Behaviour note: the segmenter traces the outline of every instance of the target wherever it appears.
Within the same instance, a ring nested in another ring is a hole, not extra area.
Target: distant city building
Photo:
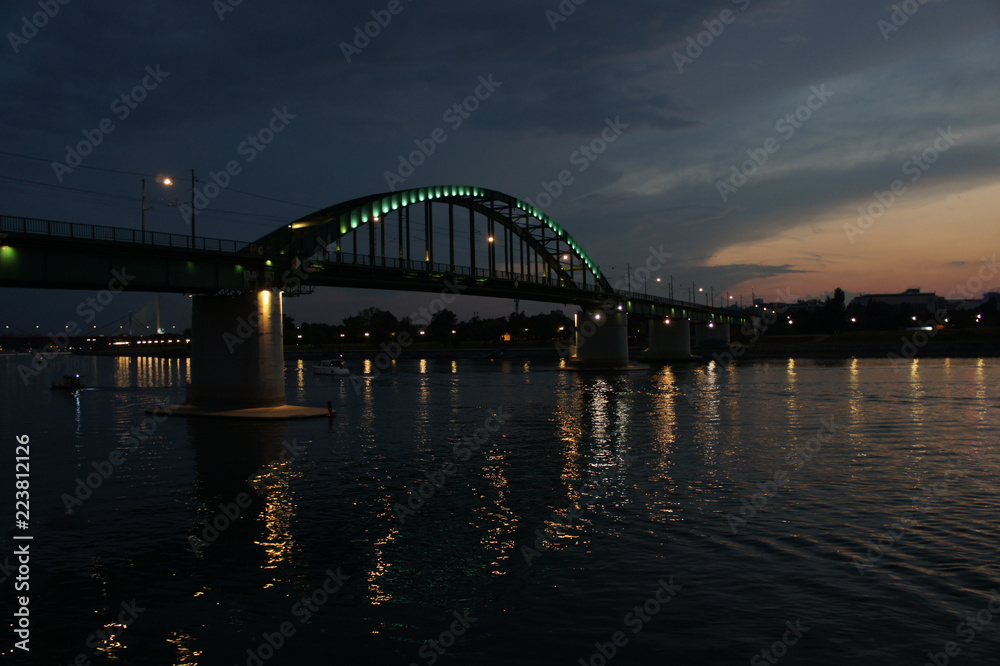
[[[1000,293],[996,292],[986,292],[981,299],[960,299],[947,301],[949,308],[955,310],[973,310],[992,302],[997,309],[1000,310]]]
[[[850,303],[850,307],[859,308],[866,308],[874,302],[880,302],[897,311],[907,310],[932,312],[946,307],[947,302],[933,292],[924,294],[919,288],[913,288],[898,294],[866,294],[855,297]]]

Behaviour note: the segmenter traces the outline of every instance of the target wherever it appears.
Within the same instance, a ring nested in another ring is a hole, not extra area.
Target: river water
[[[354,380],[313,375],[306,361],[288,360],[286,374],[289,403],[337,406],[336,420],[255,423],[148,417],[144,410],[182,401],[188,360],[73,356],[54,359],[40,375],[23,382],[17,368],[26,357],[1,360],[7,558],[30,537],[30,599],[30,653],[12,649],[17,637],[7,632],[0,649],[24,664],[563,664],[882,664],[913,663],[1000,664],[1000,555],[997,532],[1000,497],[1000,370],[995,359],[919,359],[898,367],[879,359],[676,364],[626,372],[572,372],[548,362],[403,360],[377,376],[353,361]],[[14,527],[14,459],[17,434],[30,437],[30,524],[24,531]],[[71,394],[49,390],[50,380],[73,370],[94,388]],[[15,610],[15,571],[2,583],[7,617]]]

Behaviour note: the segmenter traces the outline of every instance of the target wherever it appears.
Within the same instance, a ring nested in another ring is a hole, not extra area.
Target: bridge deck
[[[116,227],[0,216],[0,286],[70,289],[115,289],[203,294],[278,287],[293,295],[307,287],[346,287],[450,293],[576,305],[587,308],[621,309],[631,314],[649,317],[674,317],[699,321],[742,323],[749,317],[739,312],[634,292],[607,289],[596,285],[570,287],[556,277],[484,268],[335,252],[312,256],[299,265],[296,258],[274,253],[270,248],[243,241],[189,236]]]

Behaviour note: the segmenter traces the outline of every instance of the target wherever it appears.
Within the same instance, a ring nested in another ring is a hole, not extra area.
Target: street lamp
[[[191,237],[191,247],[194,248],[196,235],[195,233],[196,211],[195,203],[196,199],[196,179],[193,167],[191,170],[191,194],[190,207]],[[180,202],[175,202],[167,205],[174,206],[183,206],[184,204]],[[164,184],[170,185],[173,182],[168,178],[164,178]],[[183,215],[183,208],[181,210]]]
[[[142,242],[145,243],[146,221],[146,211],[152,209],[152,206],[146,207],[146,179],[142,177],[142,193],[141,206],[142,214],[141,218]],[[157,177],[156,181],[168,187],[172,185],[172,180],[168,177]]]

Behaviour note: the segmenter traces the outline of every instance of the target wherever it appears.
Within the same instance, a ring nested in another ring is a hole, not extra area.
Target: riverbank
[[[855,331],[821,335],[764,335],[753,344],[746,347],[741,358],[864,358],[885,357],[889,358],[942,357],[969,358],[1000,356],[1000,330],[994,328],[974,329],[948,329],[937,331]],[[734,342],[737,349],[741,344],[737,338]]]
[[[693,356],[708,359],[728,352],[741,359],[791,358],[875,358],[951,357],[960,358],[1000,357],[1000,328],[947,329],[938,331],[851,331],[834,334],[792,335],[764,334],[752,343],[735,329],[731,346],[692,348]],[[395,352],[397,358],[540,360],[558,361],[561,357],[556,343],[505,343],[499,347],[440,347],[428,342],[415,344]],[[318,360],[342,356],[346,359],[371,359],[394,351],[392,347],[387,351],[375,346],[310,346],[290,345],[285,347],[285,359]],[[188,345],[166,345],[147,348],[112,348],[101,350],[81,350],[73,353],[98,356],[142,356],[166,358],[189,357]],[[633,342],[629,349],[633,358],[640,359],[646,344]]]

